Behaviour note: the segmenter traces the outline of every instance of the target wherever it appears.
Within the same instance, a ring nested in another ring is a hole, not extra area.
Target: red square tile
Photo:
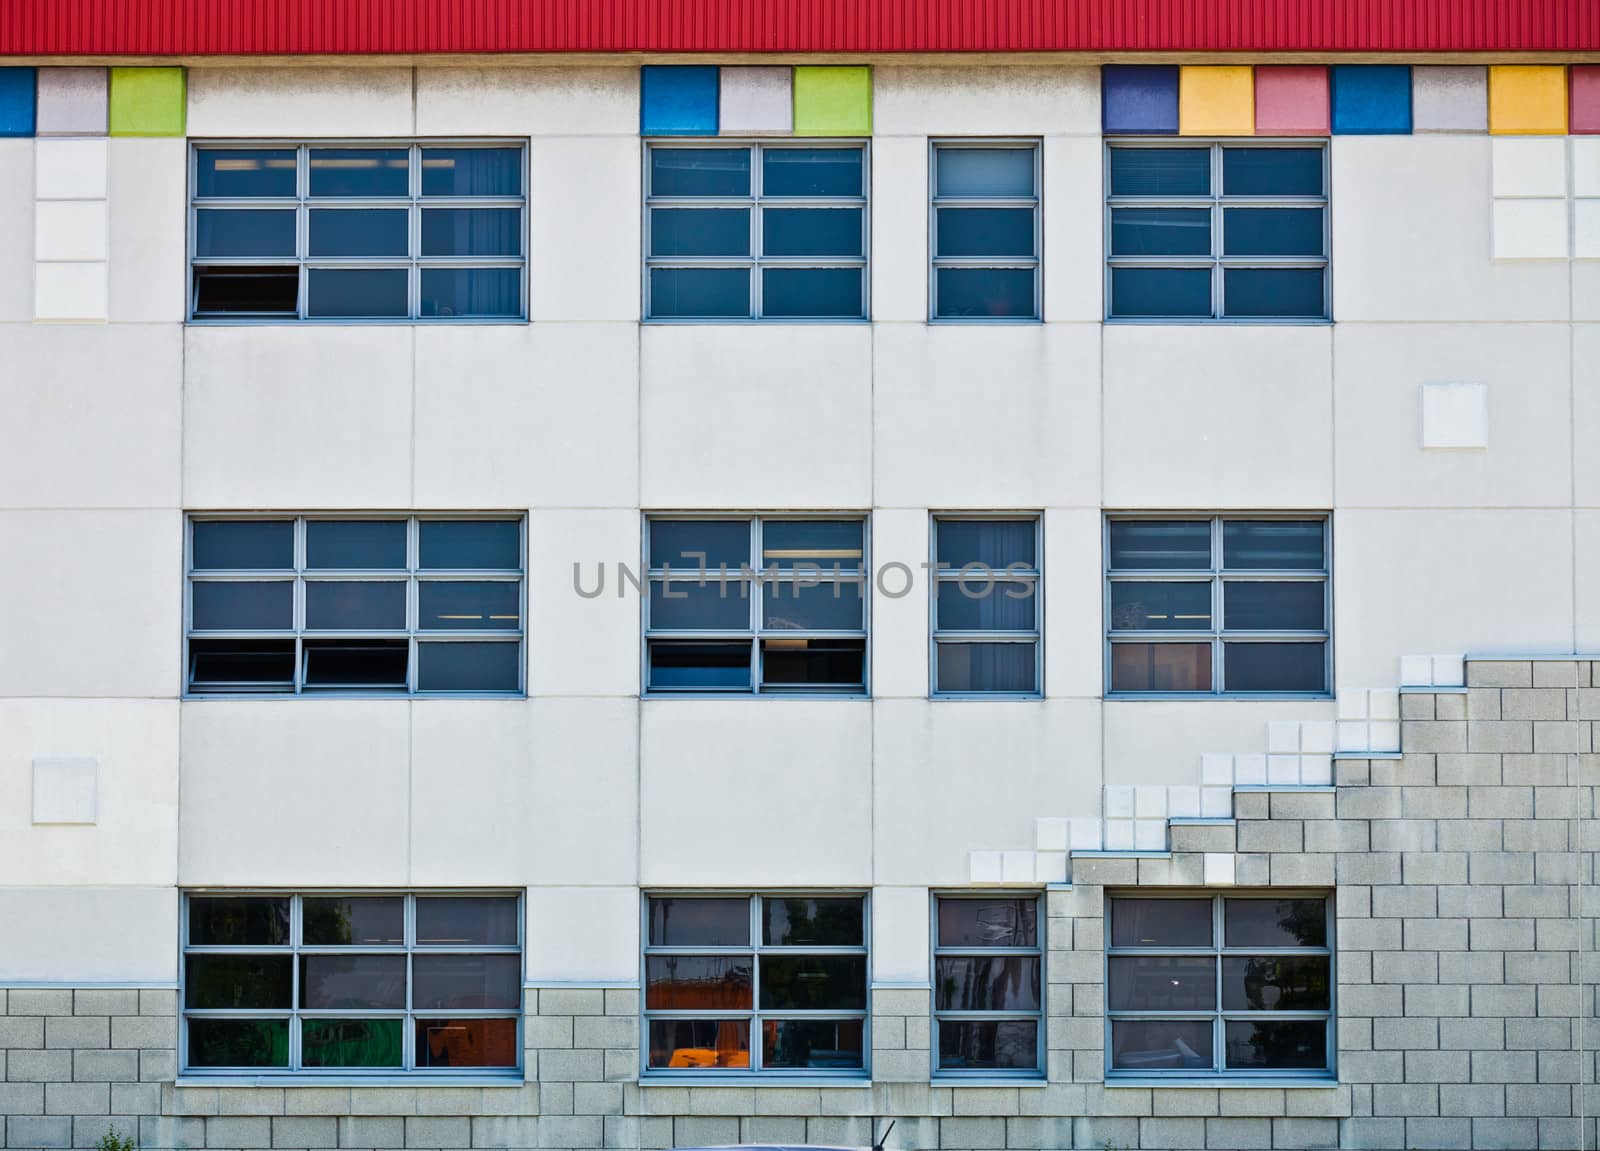
[[[1255,130],[1257,135],[1328,135],[1330,128],[1328,73],[1325,66],[1257,66],[1255,70]]]

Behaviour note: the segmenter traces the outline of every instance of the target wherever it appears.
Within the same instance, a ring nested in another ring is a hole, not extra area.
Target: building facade
[[[91,1148],[109,1132],[160,1148],[660,1148],[810,1142],[892,1148],[1585,1148],[1597,1145],[1600,645],[1600,16],[1575,3],[1217,12],[1206,22],[1164,3],[1079,10],[901,4],[868,21],[810,2],[787,14],[699,5],[317,7],[283,2],[209,13],[173,0],[132,16],[85,3],[0,20],[0,554],[9,560],[0,613],[0,1148]]]

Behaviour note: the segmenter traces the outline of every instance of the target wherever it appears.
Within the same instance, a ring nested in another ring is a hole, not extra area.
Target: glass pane
[[[518,570],[521,565],[521,523],[515,520],[440,520],[420,523],[420,568],[432,570]]]
[[[1037,315],[1034,296],[1035,272],[1031,269],[939,268],[935,270],[938,299],[937,316],[943,318],[1032,318]]]
[[[996,956],[983,957],[969,956],[941,956],[935,960],[935,1010],[976,1011],[1036,1011],[1040,1009],[1040,959],[1035,956]]]
[[[1324,254],[1323,210],[1290,208],[1227,208],[1224,212],[1224,254],[1231,256],[1320,256]]]
[[[1327,947],[1326,901],[1319,898],[1308,899],[1225,899],[1224,904],[1225,928],[1224,945],[1232,948],[1249,947],[1273,948],[1280,947]]]
[[[750,523],[746,520],[708,521],[652,519],[649,524],[649,562],[652,569],[669,566],[676,572],[716,571],[723,565],[735,572],[750,563],[751,545]]]
[[[649,943],[655,946],[690,947],[736,947],[750,945],[750,903],[748,899],[671,897],[649,899]]]
[[[859,268],[819,268],[815,269],[767,268],[763,270],[762,315],[769,317],[827,318],[860,318],[863,313],[862,296],[863,270]]]
[[[514,630],[520,626],[521,582],[503,581],[451,581],[425,580],[419,582],[419,627],[426,629],[497,629]]]
[[[299,1007],[320,1010],[403,1010],[406,1006],[406,957],[402,955],[302,955],[300,959]]]
[[[1116,317],[1203,317],[1212,315],[1212,272],[1210,268],[1149,268],[1117,267],[1111,271],[1111,316]]]
[[[1224,679],[1226,691],[1235,692],[1322,692],[1326,690],[1325,644],[1321,642],[1307,643],[1239,643],[1224,644]]]
[[[968,1021],[940,1020],[939,1025],[939,1066],[941,1070],[1034,1070],[1038,1064],[1038,1023],[1032,1020]]]
[[[747,317],[750,313],[750,271],[744,268],[651,268],[649,272],[651,315],[657,317],[680,318]]]
[[[864,681],[864,641],[836,639],[812,640],[784,638],[761,640],[762,685],[828,688],[835,687],[858,688]]]
[[[1322,1020],[1226,1020],[1225,1025],[1225,1061],[1228,1069],[1274,1070],[1307,1070],[1324,1069],[1327,1065],[1327,1022]]]
[[[996,521],[949,519],[936,522],[936,559],[954,570],[970,564],[979,564],[998,571],[1012,564],[1021,564],[1033,569],[1036,565],[1036,520]]]
[[[1260,521],[1228,520],[1223,525],[1224,566],[1229,569],[1284,570],[1316,570],[1324,567],[1324,521]]]
[[[1209,209],[1173,209],[1169,208],[1129,209],[1119,208],[1112,211],[1111,252],[1113,256],[1166,255],[1208,255],[1212,252],[1211,215]]]
[[[863,255],[862,208],[772,208],[768,207],[762,213],[762,255],[769,257],[858,257]]]
[[[1211,522],[1203,521],[1116,520],[1109,525],[1110,547],[1110,568],[1120,570],[1156,570],[1211,569]]]
[[[1210,956],[1113,956],[1108,959],[1107,1009],[1113,1011],[1195,1011],[1214,1010],[1216,1006],[1216,959]]]
[[[803,563],[813,564],[830,572],[836,563],[842,571],[860,570],[863,554],[863,522],[857,521],[767,520],[762,527],[762,565],[787,569]]]
[[[294,257],[296,253],[295,212],[291,209],[276,210],[256,209],[201,209],[196,212],[195,256],[204,258],[227,257]]]
[[[518,1057],[518,1032],[516,1019],[478,1019],[419,1019],[416,1023],[415,1058],[417,1068],[464,1067],[516,1067]]]
[[[1223,193],[1229,196],[1320,196],[1323,192],[1323,150],[1319,148],[1260,148],[1231,146],[1223,148]]]
[[[725,580],[713,572],[702,585],[697,579],[667,581],[655,580],[650,583],[649,626],[654,629],[718,630],[749,630],[751,615],[748,582],[731,577]]]
[[[776,147],[763,149],[762,192],[767,197],[800,196],[856,197],[863,195],[863,151],[859,148],[798,148]]]
[[[406,258],[409,252],[409,221],[406,209],[314,209],[309,212],[308,252],[312,257]]]
[[[294,148],[278,149],[199,149],[196,154],[196,197],[292,197],[296,195],[296,158]]]
[[[1112,931],[1111,946],[1115,948],[1134,948],[1139,947],[1170,948],[1211,947],[1213,942],[1212,919],[1213,902],[1209,899],[1135,899],[1119,898],[1112,900]]]
[[[404,689],[407,681],[408,649],[407,640],[386,641],[310,640],[304,642],[304,686],[309,689],[338,688]]]
[[[287,955],[190,954],[185,956],[185,1007],[193,1009],[289,1009],[292,1005],[292,957]]]
[[[522,253],[521,210],[516,208],[429,208],[422,211],[421,255],[425,257],[442,256],[494,256],[519,257]]]
[[[1330,976],[1330,956],[1281,956],[1224,956],[1222,972],[1222,997],[1224,1010],[1326,1011],[1331,1007]]]
[[[863,628],[863,603],[860,583],[830,580],[813,586],[804,586],[799,582],[777,582],[766,585],[763,591],[763,627],[770,630],[849,630]]]
[[[233,1020],[197,1017],[187,1020],[188,1046],[188,1066],[198,1068],[239,1067],[288,1068],[288,1020],[278,1019]]]
[[[190,683],[194,689],[265,688],[292,686],[295,672],[294,641],[206,640],[190,640],[189,650],[191,662]]]
[[[1117,582],[1110,584],[1111,606],[1111,626],[1113,630],[1204,630],[1212,627],[1211,601],[1212,587],[1210,582]]]
[[[1211,154],[1209,148],[1115,147],[1110,151],[1111,191],[1112,196],[1206,196],[1210,194],[1210,168]]]
[[[866,956],[788,956],[768,954],[760,956],[760,1005],[763,1010],[866,1010]]]
[[[406,627],[406,583],[401,581],[382,582],[368,581],[307,581],[306,586],[306,629],[397,630]]]
[[[521,1004],[522,962],[519,954],[459,954],[418,952],[412,955],[412,991],[413,1007],[420,1010],[483,1009],[519,1010]]]
[[[1213,1021],[1208,1019],[1168,1020],[1135,1020],[1125,1019],[1112,1022],[1112,1067],[1119,1070],[1144,1071],[1210,1069],[1213,1065]]]
[[[1229,581],[1224,583],[1224,627],[1237,630],[1318,630],[1324,627],[1324,584],[1320,581],[1282,582],[1245,582]]]
[[[418,946],[517,946],[519,934],[518,902],[515,898],[495,897],[424,897],[416,898],[416,929]]]
[[[1031,197],[1034,193],[1034,148],[983,148],[941,147],[936,150],[936,195],[941,197],[960,196],[985,197]]]
[[[1203,692],[1212,690],[1212,649],[1209,643],[1190,644],[1186,643],[1118,643],[1112,645],[1112,690],[1136,692]]]
[[[650,149],[650,194],[655,197],[746,196],[750,194],[751,156],[749,148],[671,148],[658,147]]]
[[[763,942],[769,946],[860,946],[864,945],[863,904],[859,898],[799,898],[765,897],[761,900]]]
[[[225,897],[191,897],[189,901],[189,944],[193,946],[286,946],[289,942],[289,899],[280,897],[245,898]]]
[[[1224,270],[1224,314],[1231,317],[1302,317],[1319,318],[1324,316],[1324,271],[1320,269],[1253,269],[1229,268]]]
[[[466,196],[471,197],[518,196],[522,194],[522,156],[520,147],[425,147],[422,151],[421,191],[424,196]]]
[[[1036,643],[950,643],[942,642],[937,645],[937,690],[941,692],[985,692],[1032,693],[1038,691]]]
[[[744,1019],[697,1020],[657,1019],[648,1021],[648,1065],[652,1068],[694,1069],[699,1068],[747,1068],[750,1063],[749,1040],[749,1021]]]
[[[763,1020],[763,1068],[803,1068],[858,1069],[864,1066],[863,1053],[864,1020],[860,1019],[830,1020],[803,1019],[799,1020]]]
[[[1035,581],[990,581],[987,577],[975,576],[962,581],[940,581],[937,586],[937,626],[942,630],[1031,630],[1035,627],[1037,600],[1037,585]]]
[[[369,1020],[334,1019],[302,1021],[302,1067],[400,1068],[403,1064],[403,1020],[396,1018]]]
[[[309,192],[314,197],[404,197],[409,195],[409,150],[405,148],[372,149],[368,148],[314,148],[309,153]]]
[[[1015,947],[1037,947],[1037,900],[1030,898],[1006,899],[979,899],[941,898],[938,902],[937,946],[948,948]]]
[[[404,943],[404,899],[398,896],[372,897],[308,897],[302,899],[303,939],[306,946],[398,946]]]
[[[196,315],[235,314],[294,315],[298,310],[299,267],[223,267],[207,266],[194,268]]]
[[[936,211],[935,256],[942,257],[1030,258],[1035,255],[1034,209],[1030,208],[939,207]]]
[[[421,298],[420,315],[427,318],[496,317],[518,317],[522,315],[521,289],[522,273],[519,268],[423,268],[421,272]]]
[[[649,686],[651,690],[749,690],[751,686],[751,645],[747,642],[727,644],[695,643],[666,643],[652,640],[649,645]]]
[[[752,960],[750,956],[699,956],[651,955],[646,958],[646,1010],[725,1010],[750,1009],[752,1005]]]
[[[377,570],[402,569],[406,567],[406,522],[397,520],[381,521],[309,521],[306,526],[306,566],[311,569]]]
[[[308,316],[327,318],[350,317],[405,317],[408,313],[408,270],[402,269],[312,269],[308,271]]]
[[[290,629],[293,625],[293,581],[269,582],[209,581],[192,581],[192,629],[201,630]]]

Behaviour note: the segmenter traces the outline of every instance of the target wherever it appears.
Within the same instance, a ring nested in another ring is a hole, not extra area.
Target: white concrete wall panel
[[[929,890],[926,886],[874,886],[871,895],[871,917],[872,927],[871,950],[872,979],[875,985],[898,984],[926,986],[930,979],[930,939],[932,910]]]
[[[926,136],[896,137],[878,134],[871,139],[870,298],[871,315],[880,334],[889,322],[925,323],[929,315],[929,146]],[[886,210],[888,205],[895,205],[897,210]]]
[[[899,697],[926,698],[930,685],[929,640],[931,601],[930,573],[923,566],[931,561],[930,520],[927,510],[879,508],[873,512],[869,557],[874,573],[870,610],[872,675],[871,682],[874,697],[879,700]]]
[[[559,66],[488,65],[478,66],[419,67],[416,74],[416,132],[422,136],[638,136],[640,121],[639,93],[640,71],[634,66],[571,67]],[[565,179],[570,172],[537,172],[534,181]]]
[[[177,979],[178,891],[173,886],[51,887],[0,887],[0,921],[10,926],[0,934],[0,983],[45,982],[82,986],[98,983],[151,983],[173,985]],[[16,925],[48,925],[48,929],[15,930]]]
[[[539,699],[532,704],[532,802],[518,813],[524,834],[531,842],[531,883],[582,886],[637,884],[639,872],[639,709],[638,699]]]
[[[1049,508],[1044,513],[1043,619],[1045,647],[1045,692],[1051,697],[1099,697],[1103,689],[1104,628],[1102,606],[1104,579],[1102,553],[1102,514],[1099,508]]]
[[[873,126],[875,135],[989,136],[1098,135],[1101,129],[1100,72],[1098,67],[1020,66],[912,66],[880,63],[873,67]]]
[[[637,986],[640,975],[640,929],[642,914],[640,893],[636,887],[542,886],[529,889],[526,896],[527,929],[526,948],[527,977],[531,984],[542,985],[572,982],[592,987],[595,983],[614,983]]]
[[[641,153],[637,138],[619,136],[595,138],[535,137],[529,143],[530,315],[535,321],[636,321],[641,313]]]
[[[1591,579],[1580,579],[1575,582],[1575,614],[1573,650],[1580,652],[1600,651],[1600,583]],[[1596,570],[1596,565],[1600,565],[1600,510],[1585,508],[1574,512],[1574,560],[1577,571],[1589,572]]]
[[[1225,700],[1107,700],[1103,706],[1105,779],[1123,785],[1197,786],[1200,782],[1203,753],[1264,753],[1267,749],[1268,724],[1275,721],[1333,720],[1335,714],[1333,701],[1266,701],[1233,699]],[[1097,815],[1098,809],[1071,814]],[[1374,683],[1395,683],[1394,677]]]
[[[1575,324],[1571,330],[1573,376],[1572,436],[1571,441],[1575,473],[1574,502],[1581,507],[1600,507],[1600,461],[1591,447],[1600,433],[1600,326],[1589,324]]]
[[[187,69],[187,135],[193,138],[263,137],[376,139],[411,136],[414,130],[412,68],[367,66],[247,68],[232,66],[192,66]]]
[[[0,322],[27,321],[33,319],[35,141],[24,138],[0,139],[0,213],[8,223],[0,231]]]
[[[183,139],[122,139],[111,139],[109,159],[110,200],[109,318],[114,322],[145,321],[179,323],[186,317],[188,305],[187,222],[187,141]]]
[[[529,518],[528,617],[528,691],[541,696],[637,696],[640,686],[641,593],[618,570],[624,564],[642,584],[641,516],[633,509],[583,511],[533,511]],[[574,564],[579,565],[575,586]]]
[[[105,199],[108,192],[108,140],[104,138],[80,139],[41,139],[37,141],[35,152],[35,196],[39,199]]]
[[[33,296],[36,319],[43,321],[102,321],[107,318],[108,302],[108,277],[106,264],[101,262],[36,263],[33,276]]]
[[[1042,203],[1043,247],[1043,317],[1047,322],[1086,322],[1098,325],[1104,319],[1104,143],[1098,135],[1078,136],[1047,136],[1043,145]]]

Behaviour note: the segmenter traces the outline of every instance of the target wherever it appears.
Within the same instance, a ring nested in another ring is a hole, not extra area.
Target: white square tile
[[[793,132],[792,97],[792,68],[785,66],[722,66],[720,72],[719,133],[724,136],[754,134],[787,135]]]
[[[1173,786],[1168,789],[1168,799],[1167,804],[1169,817],[1178,818],[1194,818],[1200,816],[1200,788],[1192,786]]]
[[[1294,785],[1300,783],[1299,765],[1300,757],[1296,755],[1268,755],[1267,760],[1267,784],[1272,785]]]
[[[108,248],[108,219],[106,201],[87,200],[83,201],[41,201],[35,204],[35,258],[42,261],[59,260],[106,260]]]
[[[1233,781],[1233,758],[1231,754],[1217,753],[1203,753],[1202,758],[1202,783],[1208,785],[1230,785]]]
[[[1368,723],[1364,721],[1339,721],[1337,725],[1336,750],[1340,752],[1362,752],[1370,749]]]
[[[1070,846],[1073,851],[1097,851],[1102,849],[1102,824],[1099,819],[1085,818],[1072,818],[1070,822]]]
[[[1167,825],[1165,820],[1153,819],[1149,820],[1142,819],[1135,821],[1135,849],[1143,851],[1158,851],[1165,850],[1167,846]]]
[[[37,824],[68,824],[91,825],[98,821],[98,760],[91,758],[41,758],[32,760],[32,823]]]
[[[107,311],[107,271],[105,263],[36,263],[35,268],[35,318],[41,320],[105,320]]]
[[[1573,255],[1577,258],[1600,258],[1600,199],[1579,199],[1573,203]]]
[[[1204,881],[1207,886],[1232,886],[1235,881],[1235,856],[1231,853],[1209,853],[1204,853]]]
[[[1368,694],[1366,689],[1351,689],[1340,690],[1337,697],[1337,715],[1339,720],[1358,720],[1367,718]]]
[[[1332,755],[1320,754],[1322,755],[1302,755],[1300,762],[1300,783],[1309,786],[1329,786],[1332,782]]]
[[[1064,851],[1068,849],[1069,839],[1069,821],[1064,818],[1037,818],[1036,823],[1036,849],[1040,851]]]
[[[1064,852],[1041,852],[1035,853],[1035,882],[1051,884],[1059,884],[1067,882],[1068,870],[1068,855]]]
[[[1430,382],[1421,385],[1421,446],[1426,449],[1479,449],[1488,447],[1489,425],[1487,384],[1472,382]]]
[[[1035,853],[1026,851],[1004,851],[1002,855],[1002,870],[1001,881],[1005,883],[1033,883],[1035,874],[1034,857]]]
[[[1300,750],[1300,723],[1293,721],[1273,721],[1268,723],[1268,752],[1296,752]]]
[[[1305,753],[1331,753],[1334,749],[1334,721],[1309,721],[1302,724],[1301,741],[1301,750]]]
[[[1134,823],[1131,819],[1107,819],[1105,824],[1104,851],[1132,850],[1135,842]]]
[[[40,139],[35,143],[35,194],[38,199],[103,199],[107,196],[108,180],[108,142],[107,138],[87,139]]]
[[[1139,819],[1156,818],[1164,818],[1167,814],[1167,788],[1159,786],[1140,786],[1135,789],[1135,814]]]
[[[1113,785],[1104,788],[1104,815],[1107,819],[1130,818],[1134,815],[1134,790],[1131,786]]]
[[[1567,232],[1567,204],[1565,199],[1496,199],[1493,204],[1493,251],[1495,259],[1565,259],[1568,253]]]
[[[978,884],[1002,882],[1002,868],[1001,853],[993,851],[971,851],[969,857],[969,874],[972,882]]]
[[[1204,787],[1201,792],[1201,813],[1203,818],[1230,818],[1233,813],[1231,788],[1217,787]]]
[[[1251,786],[1262,785],[1267,782],[1267,767],[1265,755],[1253,754],[1236,755],[1234,759],[1234,782],[1236,786]]]
[[[1443,654],[1432,656],[1432,683],[1437,686],[1459,687],[1464,685],[1464,654]]]
[[[1575,136],[1570,138],[1572,153],[1572,194],[1577,197],[1600,196],[1600,136]]]
[[[1401,657],[1400,682],[1401,686],[1432,686],[1432,657],[1424,655],[1407,655]]]
[[[1400,739],[1400,725],[1398,721],[1383,721],[1370,724],[1369,741],[1369,749],[1373,751],[1395,752],[1401,750]]]
[[[1399,692],[1394,689],[1371,689],[1369,701],[1369,715],[1373,720],[1397,720],[1399,716]]]
[[[1525,137],[1499,136],[1492,139],[1493,195],[1497,197],[1561,197],[1567,194],[1565,140],[1559,137]]]

